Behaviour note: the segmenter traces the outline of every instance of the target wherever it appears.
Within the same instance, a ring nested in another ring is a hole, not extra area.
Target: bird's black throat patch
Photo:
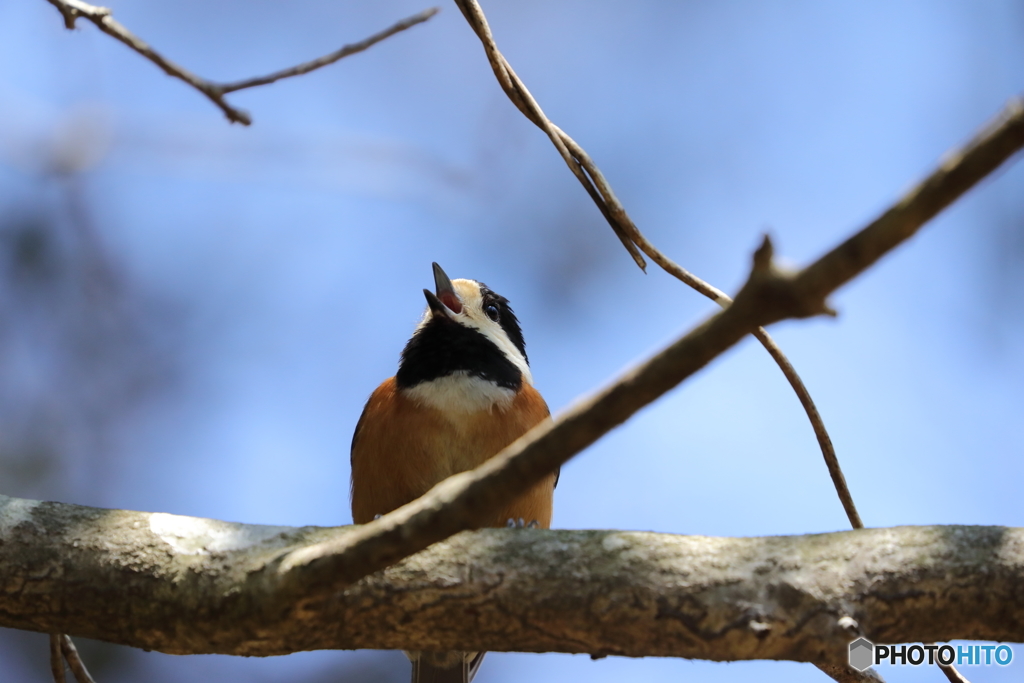
[[[500,387],[518,391],[523,381],[521,372],[490,339],[477,330],[467,327],[441,315],[432,317],[408,342],[402,353],[396,381],[399,388],[405,389],[461,371],[491,382]]]

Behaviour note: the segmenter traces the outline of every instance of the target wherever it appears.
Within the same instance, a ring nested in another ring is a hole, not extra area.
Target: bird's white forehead
[[[452,285],[461,302],[465,306],[481,312],[483,303],[481,291],[479,283],[473,280],[465,279],[457,279],[452,281]]]
[[[533,384],[531,371],[525,357],[511,341],[502,327],[490,319],[483,310],[483,298],[480,283],[469,279],[456,279],[451,281],[453,289],[463,305],[463,310],[457,314],[447,312],[452,319],[466,326],[477,330],[490,339],[521,372],[524,381],[528,384]],[[416,330],[431,320],[432,313],[429,306]]]

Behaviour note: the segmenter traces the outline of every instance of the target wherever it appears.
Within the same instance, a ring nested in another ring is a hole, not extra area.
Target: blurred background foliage
[[[398,353],[421,312],[432,259],[454,276],[480,279],[510,298],[524,325],[537,384],[556,411],[700,320],[715,307],[653,267],[646,276],[636,268],[543,135],[516,112],[495,83],[477,40],[452,4],[431,21],[315,74],[230,96],[255,117],[252,128],[229,125],[207,100],[82,21],[72,33],[44,0],[0,3],[0,494],[260,523],[333,525],[348,523],[348,443],[364,399],[395,368]],[[732,293],[741,282],[760,234],[767,230],[792,263],[805,263],[869,220],[1024,88],[1024,4],[1018,0],[812,3],[484,0],[499,45],[552,119],[588,148],[647,237],[686,267]],[[969,523],[1023,526],[1024,413],[1024,166],[1017,160],[940,217],[918,237],[834,297],[840,318],[781,324],[773,330],[818,401],[866,525]],[[556,527],[645,529],[708,535],[791,534],[847,527],[800,405],[763,349],[749,340],[564,468],[556,499]],[[262,74],[332,51],[426,7],[410,2],[119,0],[114,16],[165,55],[207,78],[227,80]],[[408,666],[400,653],[318,652],[271,659],[169,656],[84,641],[78,644],[99,682],[196,680],[405,681]],[[603,659],[563,655],[491,654],[478,680],[823,681],[817,669],[794,663]],[[46,638],[0,629],[0,679],[17,683],[48,680]],[[889,681],[935,681],[936,671],[884,669]],[[970,670],[973,683],[1008,679],[1004,669]]]

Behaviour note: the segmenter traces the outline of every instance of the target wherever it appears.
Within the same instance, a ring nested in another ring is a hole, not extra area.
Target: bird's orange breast
[[[355,523],[366,523],[419,497],[435,485],[453,474],[475,468],[550,415],[549,410],[539,393],[525,382],[510,405],[503,410],[496,406],[491,409],[469,413],[453,413],[426,406],[403,395],[396,385],[394,378],[389,378],[377,388],[368,400],[356,429],[352,446],[352,510]],[[494,519],[480,520],[481,526],[505,526],[508,519],[524,519],[527,523],[536,520],[543,529],[550,526],[555,475],[551,475],[507,507]]]

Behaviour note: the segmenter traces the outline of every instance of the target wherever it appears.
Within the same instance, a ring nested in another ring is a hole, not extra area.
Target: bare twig
[[[476,527],[474,520],[485,519],[590,444],[699,369],[755,329],[787,317],[805,317],[828,312],[825,297],[917,231],[922,224],[969,189],[1024,146],[1024,106],[1015,99],[996,120],[878,219],[797,274],[781,273],[771,263],[772,250],[768,239],[755,255],[752,275],[732,304],[659,353],[596,394],[577,402],[552,422],[540,425],[475,470],[450,477],[419,499],[347,534],[284,557],[278,566],[252,579],[262,581],[269,597],[264,605],[272,611],[289,609],[294,599],[327,594],[459,531]]]
[[[721,291],[680,266],[655,247],[637,228],[598,167],[580,145],[546,117],[537,103],[497,47],[482,9],[476,0],[456,0],[457,5],[483,44],[489,61],[502,88],[522,113],[545,132],[639,266],[646,270],[646,265],[638,249],[671,275],[724,307],[731,303],[731,299]],[[793,366],[778,345],[762,327],[752,333],[775,360],[797,395],[812,426],[838,495],[853,528],[862,528],[863,524],[855,506],[826,427],[806,387]]]
[[[68,663],[68,665],[78,683],[95,683],[81,659],[77,649],[68,635],[61,635],[60,638],[62,652]]]
[[[73,29],[77,18],[82,17],[96,25],[100,30],[126,45],[161,68],[167,74],[183,81],[202,93],[222,110],[229,121],[249,126],[252,120],[248,113],[229,104],[224,97],[227,93],[271,83],[286,78],[304,74],[335,62],[347,56],[360,52],[393,35],[429,19],[439,11],[437,7],[428,9],[407,18],[376,34],[317,59],[261,77],[228,83],[217,83],[198,76],[164,57],[114,19],[109,8],[95,6],[79,0],[47,0],[61,12],[66,28]]]
[[[271,83],[286,78],[304,74],[328,65],[348,56],[365,50],[388,37],[429,19],[439,12],[439,7],[433,7],[411,16],[359,42],[345,46],[334,52],[314,60],[261,77],[253,78],[220,85],[222,92],[227,93]]]
[[[50,667],[54,683],[66,683],[64,660],[61,649],[61,634],[49,634],[50,658]]]
[[[856,530],[864,527],[841,468],[832,442],[814,402],[802,380],[789,360],[775,341],[762,326],[753,331],[753,336],[759,341],[774,359],[795,392],[808,417],[816,436],[829,473],[840,501],[851,525]]]

